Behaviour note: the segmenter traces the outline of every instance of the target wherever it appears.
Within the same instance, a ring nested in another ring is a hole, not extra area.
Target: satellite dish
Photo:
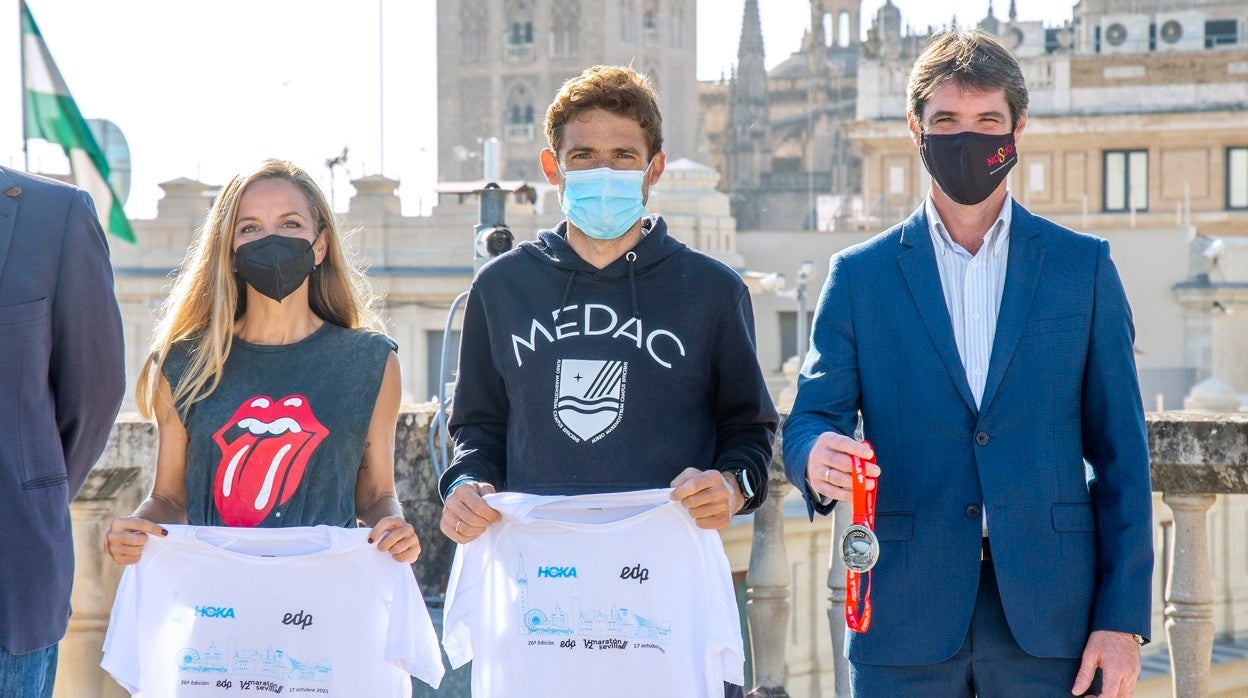
[[[119,202],[124,205],[128,198],[131,181],[131,165],[130,152],[125,138],[119,127],[112,122],[104,119],[87,119],[87,125],[100,148],[109,167],[108,181]]]

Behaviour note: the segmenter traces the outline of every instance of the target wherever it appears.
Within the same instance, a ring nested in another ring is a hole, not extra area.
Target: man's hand
[[[810,488],[817,494],[830,499],[848,501],[852,499],[852,487],[853,479],[851,454],[863,459],[870,459],[875,455],[870,447],[849,437],[833,432],[824,432],[817,439],[809,454],[806,469],[806,478]],[[879,477],[880,469],[876,464],[868,463],[866,469],[866,475],[871,478]],[[873,482],[868,482],[868,489],[873,488]]]
[[[694,468],[686,468],[670,483],[673,488],[672,499],[681,502],[688,510],[698,527],[713,530],[722,529],[729,524],[733,515],[744,507],[745,501],[735,478],[716,470],[701,471]]]
[[[1082,661],[1071,693],[1075,695],[1082,695],[1089,689],[1098,666],[1102,671],[1102,698],[1130,698],[1133,694],[1140,670],[1140,647],[1132,635],[1128,633],[1104,630],[1098,630],[1091,633],[1082,656]]]
[[[456,486],[445,502],[440,524],[441,531],[449,538],[459,544],[469,543],[479,537],[492,524],[500,520],[501,514],[484,502],[482,495],[495,492],[494,486],[488,483],[474,482],[470,481]]]

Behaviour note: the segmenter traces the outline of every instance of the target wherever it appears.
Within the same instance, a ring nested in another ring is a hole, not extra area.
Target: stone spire
[[[730,139],[727,177],[731,191],[757,188],[763,171],[770,166],[765,157],[768,142],[769,101],[762,32],[757,0],[745,0],[736,74],[731,87]]]
[[[985,18],[978,23],[979,28],[993,34],[1000,34],[1000,23],[995,16],[994,13],[992,0],[989,0],[988,7],[988,12]]]
[[[1016,4],[1015,0],[1010,0],[1010,4],[1008,14],[1009,23],[1013,23],[1017,22],[1017,11]]]

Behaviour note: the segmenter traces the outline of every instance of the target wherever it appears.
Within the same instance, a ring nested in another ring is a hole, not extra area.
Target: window
[[[1233,45],[1237,43],[1238,31],[1237,19],[1226,20],[1206,21],[1205,26],[1205,48],[1211,48],[1222,45]]]
[[[579,50],[578,36],[580,21],[580,0],[555,0],[551,8],[551,55],[557,57],[571,57],[576,56]]]
[[[461,39],[460,46],[460,63],[474,63],[479,62],[483,59],[485,52],[485,38],[487,34],[486,21],[486,13],[483,0],[465,0],[460,6]]]
[[[1226,200],[1228,209],[1248,210],[1248,147],[1233,147],[1227,149],[1227,187]]]
[[[900,165],[893,165],[889,167],[889,194],[901,194],[905,193],[905,168]]]
[[[532,141],[535,135],[535,111],[532,105],[532,91],[522,84],[518,84],[513,87],[508,96],[507,103],[504,114],[505,128],[505,140],[510,141]]]
[[[1033,162],[1029,164],[1028,175],[1028,190],[1032,192],[1042,192],[1046,190],[1045,173],[1045,164],[1042,162]]]
[[[620,31],[621,40],[628,42],[637,41],[637,36],[638,22],[634,0],[621,0],[618,7],[621,22]]]
[[[534,60],[533,46],[534,40],[534,28],[531,3],[526,0],[514,0],[507,4],[506,10],[505,59],[509,62],[525,62]]]
[[[1103,181],[1103,211],[1110,212],[1146,211],[1148,207],[1148,154],[1146,150],[1128,150],[1124,151],[1105,151],[1104,156]]]

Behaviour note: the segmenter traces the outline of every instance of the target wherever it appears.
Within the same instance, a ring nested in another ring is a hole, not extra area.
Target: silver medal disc
[[[859,573],[864,573],[868,571],[876,564],[879,554],[879,545],[878,540],[872,530],[861,524],[853,524],[847,528],[840,541],[840,556],[848,570]]]

